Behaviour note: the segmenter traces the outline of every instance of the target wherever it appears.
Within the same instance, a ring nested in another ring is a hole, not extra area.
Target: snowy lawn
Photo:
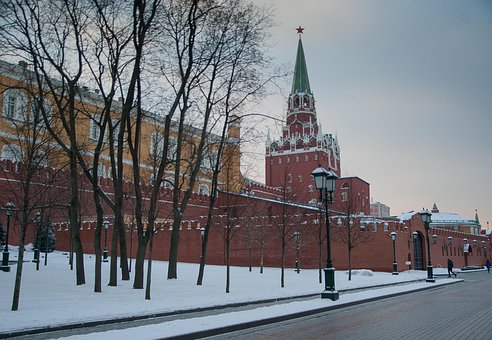
[[[151,300],[144,300],[144,290],[136,290],[132,288],[132,281],[119,281],[117,287],[107,287],[109,263],[103,263],[103,293],[93,293],[94,256],[85,255],[86,285],[75,286],[75,271],[70,271],[67,255],[60,252],[56,252],[48,254],[48,266],[45,267],[42,259],[39,272],[35,270],[35,263],[25,261],[22,280],[21,297],[18,311],[14,312],[10,311],[14,284],[15,266],[8,272],[0,272],[0,333],[10,331],[108,319],[145,314],[158,313],[266,299],[303,295],[322,292],[324,285],[318,283],[318,270],[301,270],[299,275],[292,268],[286,269],[285,287],[280,289],[280,270],[275,268],[266,268],[262,275],[256,267],[250,273],[248,268],[236,267],[231,268],[231,293],[225,294],[225,266],[206,266],[203,286],[195,285],[199,267],[195,264],[178,263],[178,280],[167,280],[167,262],[153,261]],[[426,271],[411,271],[393,275],[362,270],[353,272],[352,281],[348,281],[347,272],[336,271],[336,289],[341,290],[380,285],[426,278]],[[318,307],[336,302],[316,299],[316,304],[303,302],[291,303],[295,310]],[[350,296],[369,296],[371,291],[343,294],[338,303],[347,302]],[[10,247],[10,260],[16,259],[16,247]],[[33,251],[26,251],[25,260],[32,260]],[[262,313],[251,312],[256,318]],[[190,332],[189,324],[184,328]],[[159,334],[163,337],[162,328]],[[270,313],[278,313],[270,309]],[[170,327],[175,330],[177,325]],[[435,270],[443,273],[442,269]]]

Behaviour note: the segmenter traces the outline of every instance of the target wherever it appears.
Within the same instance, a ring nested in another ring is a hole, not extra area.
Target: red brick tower
[[[299,36],[296,60],[291,91],[288,100],[288,106],[285,125],[282,129],[282,137],[273,141],[269,134],[266,143],[266,157],[265,161],[266,173],[265,179],[266,185],[284,190],[289,193],[290,199],[300,202],[308,202],[318,197],[311,174],[312,170],[320,165],[327,169],[331,169],[340,177],[340,151],[337,138],[330,134],[323,134],[321,126],[317,120],[314,95],[310,87],[301,36],[303,29],[299,26],[297,30]]]

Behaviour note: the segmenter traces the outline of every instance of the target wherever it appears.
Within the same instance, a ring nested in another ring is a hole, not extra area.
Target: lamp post
[[[427,242],[427,253],[428,259],[427,270],[428,276],[426,280],[426,282],[435,282],[435,280],[433,277],[433,269],[431,261],[430,246],[429,233],[431,218],[431,213],[427,210],[423,210],[419,212],[421,216],[425,226]]]
[[[320,193],[320,200],[324,201],[325,207],[326,234],[327,258],[326,268],[324,269],[325,277],[325,290],[321,294],[321,298],[328,298],[334,301],[339,299],[339,293],[335,288],[335,268],[333,268],[331,256],[330,241],[329,214],[329,203],[333,203],[333,194],[338,176],[331,171],[328,171],[320,166],[312,171],[312,175],[314,178],[316,188]]]
[[[393,245],[393,270],[392,275],[397,275],[400,273],[398,273],[396,257],[396,247],[395,242],[397,237],[397,233],[394,231],[390,233]]]
[[[0,266],[0,270],[5,271],[3,272],[8,272],[10,271],[9,260],[9,250],[8,245],[9,241],[10,219],[12,213],[12,209],[16,206],[10,201],[6,203],[5,207],[5,211],[7,218],[7,229],[5,245],[3,252],[2,261],[2,265]]]
[[[300,271],[299,253],[300,247],[300,232],[297,231],[293,233],[293,236],[296,242],[296,258],[295,263],[296,267],[296,271],[299,275]]]
[[[205,229],[206,228],[202,227],[198,230],[200,231],[201,242],[200,259],[203,257],[203,242],[205,233]]]
[[[36,229],[34,247],[34,258],[32,262],[36,263],[36,270],[39,270],[39,254],[40,230],[40,226],[42,218],[41,213],[39,210],[35,215]]]
[[[108,262],[108,258],[107,243],[107,233],[109,226],[110,223],[108,219],[106,217],[103,221],[103,226],[105,231],[104,246],[103,254],[103,258],[102,262]]]

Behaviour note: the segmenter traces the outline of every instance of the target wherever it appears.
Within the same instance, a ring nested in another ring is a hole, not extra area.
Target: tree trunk
[[[108,285],[111,286],[117,286],[117,274],[118,244],[118,240],[119,234],[117,230],[115,229],[117,228],[115,224],[114,223],[111,241],[111,249],[110,270],[110,279]]]
[[[284,288],[284,278],[285,272],[284,274],[285,268],[285,244],[282,244],[281,255],[281,288]]]
[[[101,205],[96,202],[96,215],[97,213],[96,222],[96,227],[94,237],[95,266],[94,292],[102,292],[102,275],[101,271],[102,269],[101,246],[101,227],[103,223],[103,213]]]
[[[149,247],[149,251],[148,260],[146,286],[145,297],[146,301],[151,299],[151,285],[152,265],[152,260],[153,244],[153,240],[154,232],[152,232],[150,236]]]
[[[77,160],[75,155],[75,151],[72,151],[70,155],[70,165],[71,187],[71,203],[69,211],[71,234],[72,238],[71,240],[75,254],[76,270],[76,284],[79,285],[85,284],[85,276],[83,254],[83,249],[80,237],[80,233],[78,219],[78,196],[79,192],[78,187],[78,183]],[[72,150],[76,150],[75,146]]]
[[[133,288],[136,289],[143,289],[143,283],[144,277],[143,273],[144,269],[145,255],[147,243],[146,237],[142,235],[138,235],[138,241],[137,252],[135,262],[135,272]]]
[[[12,304],[11,309],[13,311],[17,311],[19,306],[20,294],[22,274],[23,267],[24,251],[24,247],[26,230],[26,226],[21,226],[21,234],[19,238],[19,244],[18,257],[14,289]]]
[[[168,274],[167,279],[177,279],[177,267],[179,239],[179,230],[181,222],[181,219],[175,220],[174,221],[171,237],[169,255],[169,263]]]
[[[351,250],[349,247],[348,252],[348,259],[349,271],[349,275],[348,280],[351,281],[352,272],[351,257]]]
[[[119,235],[120,255],[120,265],[122,276],[122,280],[126,281],[130,280],[129,270],[128,263],[127,246],[126,239],[126,229],[124,223],[122,214],[122,210],[119,210],[119,214],[115,217],[115,221],[117,221]]]
[[[230,240],[226,240],[226,293],[230,293]],[[229,231],[226,233],[229,234]],[[226,236],[229,237],[229,235]]]
[[[260,250],[260,274],[263,274],[264,266],[264,247],[265,246],[261,245]]]

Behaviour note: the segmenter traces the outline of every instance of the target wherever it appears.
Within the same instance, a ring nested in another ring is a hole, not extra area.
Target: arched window
[[[1,160],[8,160],[15,163],[17,162],[21,162],[22,160],[22,149],[19,145],[11,144],[7,144],[2,147]]]
[[[9,89],[4,92],[3,105],[3,110],[2,114],[4,118],[13,121],[17,121],[24,122],[26,117],[27,98],[25,94],[21,90],[17,89]]]
[[[310,98],[307,96],[305,96],[303,100],[303,106],[306,107],[310,107],[310,102],[311,104]]]
[[[199,187],[199,194],[204,195],[208,195],[209,193],[209,186],[206,184],[200,184]]]
[[[298,96],[296,95],[293,100],[294,102],[293,106],[295,107],[293,108],[298,108],[299,106],[299,102],[300,100]]]
[[[31,125],[42,129],[46,127],[45,121],[43,115],[45,115],[49,123],[52,119],[52,108],[51,104],[48,100],[40,98],[35,97],[31,100],[30,104],[29,121]]]

